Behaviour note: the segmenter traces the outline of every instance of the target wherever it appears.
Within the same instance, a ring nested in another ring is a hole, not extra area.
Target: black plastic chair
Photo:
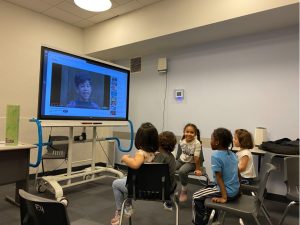
[[[253,184],[250,185],[246,184],[241,184],[241,188],[240,186],[241,191],[248,191],[256,193],[258,192],[260,184],[260,179],[261,181],[263,174],[264,176],[265,165],[268,163],[272,163],[273,158],[277,155],[275,154],[270,152],[266,152],[263,159],[262,165],[263,165],[258,177],[253,180]]]
[[[260,183],[265,172],[267,162],[272,164],[272,162],[273,158],[277,155],[275,154],[270,152],[266,152],[263,159],[263,164],[261,171],[259,172],[259,176],[254,179],[252,184],[241,184],[240,189],[243,193],[243,191],[250,192],[253,196],[257,194],[260,186]],[[268,217],[269,219],[270,217],[269,213],[264,204],[262,204],[262,207],[266,213]],[[267,190],[266,191],[267,193]]]
[[[42,155],[42,169],[43,175],[45,174],[44,165],[44,160],[53,160],[62,159],[67,160],[68,156],[68,143],[59,143],[59,142],[60,141],[66,141],[68,140],[68,136],[49,136],[49,140],[47,141],[51,144],[47,145],[47,151],[46,153]],[[54,142],[58,142],[58,143],[56,143]]]
[[[259,188],[257,196],[242,195],[235,200],[224,203],[226,204],[211,202],[213,201],[209,198],[205,200],[205,206],[208,208],[213,209],[210,219],[208,224],[212,224],[213,216],[215,212],[214,210],[218,210],[219,214],[220,221],[219,221],[221,225],[224,223],[226,214],[227,213],[231,214],[239,218],[250,218],[254,220],[257,225],[261,225],[260,224],[258,217],[259,212],[262,212],[269,224],[272,225],[272,223],[267,214],[265,210],[262,206],[263,204],[266,186],[269,176],[270,172],[275,170],[277,168],[273,165],[268,163],[265,166]]]
[[[189,178],[192,178],[199,177],[199,181],[202,186],[207,186],[210,182],[210,180],[206,172],[206,169],[203,164],[204,162],[204,157],[202,149],[202,145],[201,147],[200,159],[199,163],[200,165],[200,169],[202,173],[202,175],[200,176],[196,176],[193,171],[188,174]],[[182,152],[182,150],[180,144],[178,144],[176,155],[176,160],[178,160],[179,159]],[[175,171],[176,174],[179,174],[177,173],[179,172]],[[202,142],[200,143],[202,144]]]
[[[282,225],[287,214],[290,208],[295,205],[299,205],[299,156],[294,156],[296,157],[288,157],[284,158],[284,180],[286,184],[287,188],[287,192],[286,197],[291,201],[286,208],[282,217],[278,225]]]
[[[19,191],[20,201],[20,205],[21,225],[99,225],[101,224],[85,219],[86,218],[81,218],[71,223],[70,223],[66,207],[63,203],[33,195],[21,189]]]
[[[168,164],[158,163],[150,163],[148,164],[143,164],[140,168],[136,170],[128,168],[127,182],[128,193],[128,197],[124,201],[122,205],[120,220],[119,225],[122,225],[122,221],[126,202],[130,200],[140,200],[164,202],[167,201],[172,201],[172,202],[176,209],[176,225],[178,225],[178,215],[179,217],[178,205],[173,194],[174,190],[171,190],[170,177]],[[131,216],[129,219],[129,224],[132,224]]]
[[[67,214],[66,207],[61,203],[56,201],[43,198],[33,195],[24,191],[25,190],[19,189],[20,203],[21,225],[71,225]]]

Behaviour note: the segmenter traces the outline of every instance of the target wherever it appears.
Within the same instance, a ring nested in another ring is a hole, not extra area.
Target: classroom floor
[[[89,221],[96,225],[110,225],[110,220],[113,215],[115,210],[114,199],[111,184],[113,180],[112,178],[104,178],[102,180],[76,186],[65,190],[64,195],[69,199],[68,213],[71,223],[76,224],[85,220]],[[174,212],[165,211],[162,204],[157,202],[137,201],[134,204],[134,214],[132,218],[132,223],[138,225],[151,225],[156,224],[167,225],[171,225],[175,224],[175,213]],[[0,225],[20,225],[20,221],[19,208],[4,200],[6,195],[14,196],[14,185],[7,185],[3,186],[0,186]],[[199,188],[199,185],[189,185],[190,193],[188,201],[180,204],[179,215],[179,225],[192,225],[191,219],[192,215],[191,208],[191,194]],[[270,213],[271,219],[274,225],[277,225],[286,206],[286,203],[283,203],[267,200],[265,204]],[[289,213],[284,224],[289,225],[299,225],[299,209],[296,205]],[[46,192],[42,194],[38,194],[35,189],[32,181],[31,180],[29,192],[35,194],[45,197],[54,198],[53,194]],[[226,225],[239,224],[238,218],[227,216],[225,222]],[[264,218],[260,218],[261,224],[268,224]],[[256,224],[252,221],[244,221],[244,224]],[[125,218],[123,224],[128,225],[128,219]]]

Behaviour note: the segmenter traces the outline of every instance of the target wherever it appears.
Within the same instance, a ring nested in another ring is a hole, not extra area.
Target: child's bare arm
[[[202,174],[201,170],[200,169],[200,157],[196,156],[194,156],[194,160],[195,166],[196,167],[194,173],[196,176],[201,176]]]
[[[221,172],[217,172],[215,173],[217,184],[219,185],[222,197],[216,197],[212,198],[212,201],[215,202],[222,203],[226,203],[227,201],[227,193],[224,182],[222,177],[222,173]]]
[[[131,156],[127,154],[122,156],[121,162],[125,163],[127,166],[133,169],[138,169],[144,162],[144,156],[140,153],[137,152],[134,157],[129,157]]]
[[[239,172],[242,172],[246,170],[249,159],[250,158],[246,155],[244,156],[240,159],[238,164]]]

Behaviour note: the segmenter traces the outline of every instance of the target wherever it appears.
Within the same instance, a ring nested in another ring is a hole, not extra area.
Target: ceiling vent
[[[131,73],[134,73],[141,72],[141,57],[134,57],[136,58],[131,58],[130,61],[130,69]]]

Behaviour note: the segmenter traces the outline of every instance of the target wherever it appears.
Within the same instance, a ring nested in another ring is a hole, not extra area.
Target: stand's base
[[[106,177],[122,178],[125,175],[121,172],[112,168],[104,167],[98,167],[92,168],[90,167],[80,171],[72,172],[71,175],[66,174],[62,174],[54,176],[47,176],[41,177],[37,184],[36,188],[39,193],[43,192],[48,190],[55,195],[56,200],[61,202],[67,205],[68,203],[67,199],[63,195],[63,188],[66,188],[81,184],[90,182],[105,178]]]

